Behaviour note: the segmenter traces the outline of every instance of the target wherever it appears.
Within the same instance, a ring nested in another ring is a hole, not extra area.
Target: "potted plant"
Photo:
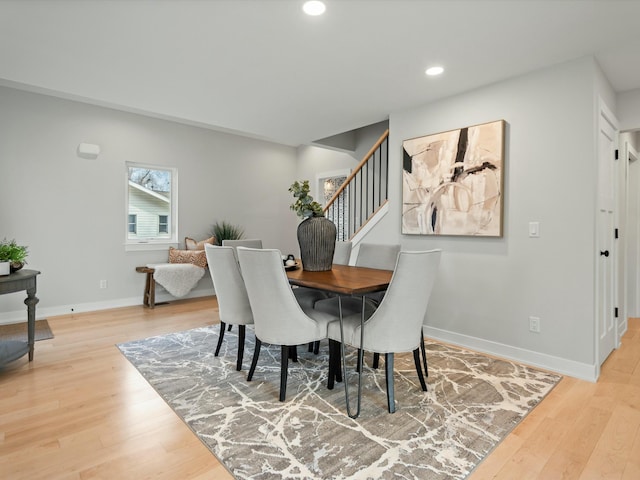
[[[18,245],[14,239],[10,241],[5,238],[0,243],[0,275],[7,275],[21,269],[26,262],[26,259],[28,251],[28,247]]]
[[[215,238],[215,244],[219,246],[222,245],[223,240],[237,240],[242,239],[244,234],[244,230],[240,226],[234,225],[225,221],[214,223],[211,233]]]
[[[294,182],[289,189],[295,199],[294,203],[289,206],[303,221],[298,225],[297,235],[303,269],[309,271],[331,271],[336,239],[336,227],[334,223],[325,217],[322,207],[309,193],[310,189],[308,180]]]

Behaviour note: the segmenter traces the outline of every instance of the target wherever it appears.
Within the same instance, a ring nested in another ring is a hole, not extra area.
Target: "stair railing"
[[[345,241],[353,238],[388,200],[388,140],[389,130],[387,129],[334,194],[324,208],[325,216],[334,222],[337,228],[337,240]]]

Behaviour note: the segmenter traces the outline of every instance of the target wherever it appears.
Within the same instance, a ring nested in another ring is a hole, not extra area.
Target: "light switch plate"
[[[540,236],[539,223],[540,222],[529,222],[529,237],[532,238],[537,238]]]

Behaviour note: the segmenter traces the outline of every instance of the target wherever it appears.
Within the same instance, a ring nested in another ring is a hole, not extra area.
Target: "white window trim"
[[[124,240],[125,251],[153,251],[168,250],[169,247],[178,247],[179,243],[178,238],[178,168],[132,162],[125,162],[125,196],[124,207],[125,211],[124,220]],[[129,171],[129,167],[144,168],[155,170],[171,170],[171,193],[170,238],[154,239],[136,240],[128,238],[129,192],[128,194]]]

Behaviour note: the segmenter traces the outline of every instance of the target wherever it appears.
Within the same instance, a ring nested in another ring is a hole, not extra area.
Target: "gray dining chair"
[[[220,333],[214,356],[218,356],[224,337],[226,325],[239,325],[236,370],[241,370],[243,358],[246,330],[246,326],[254,323],[252,312],[242,276],[234,251],[232,246],[223,246],[205,245],[205,252],[218,303],[220,322]]]
[[[386,270],[392,270],[395,268],[398,255],[401,249],[400,244],[384,244],[362,243],[358,251],[355,264],[356,266]],[[328,299],[319,299],[313,304],[314,308],[327,313],[338,315],[338,303],[337,298],[333,297]],[[343,315],[346,316],[361,312],[362,306],[362,301],[358,298],[342,298],[342,307]],[[367,302],[374,308],[378,305],[384,296],[384,292],[376,292],[367,295]]]
[[[427,388],[422,372],[420,356],[423,323],[436,276],[441,254],[440,250],[413,252],[404,251],[399,253],[393,276],[383,300],[375,310],[366,309],[365,314],[364,329],[361,328],[362,317],[359,312],[343,318],[343,332],[345,344],[359,349],[358,363],[360,366],[362,350],[369,351],[385,355],[385,372],[389,413],[393,413],[395,409],[393,374],[394,366],[394,353],[413,352],[415,366],[423,391]],[[328,335],[330,342],[330,352],[328,388],[333,388],[334,380],[339,380],[339,373],[341,369],[340,350],[341,332],[340,325],[337,321],[328,325]]]
[[[239,246],[243,247],[254,248],[262,249],[263,247],[261,239],[237,239],[239,240],[224,239],[222,242],[222,246],[228,246],[234,248],[234,255],[235,253],[237,258],[236,250]]]
[[[304,310],[297,301],[289,284],[283,264],[280,251],[273,249],[252,249],[238,246],[237,252],[243,277],[254,318],[254,325],[256,341],[253,357],[247,380],[252,381],[259,357],[262,343],[281,346],[281,371],[279,400],[284,402],[286,395],[288,360],[297,345],[306,344],[327,338],[327,327],[333,321],[337,321],[337,317],[310,309]]]

